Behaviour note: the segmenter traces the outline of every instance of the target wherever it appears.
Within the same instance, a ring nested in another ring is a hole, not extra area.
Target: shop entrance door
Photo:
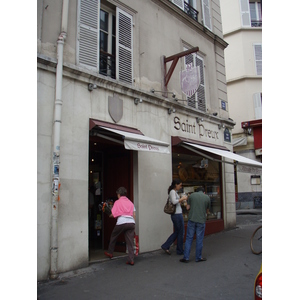
[[[104,176],[104,200],[112,199],[113,201],[117,200],[116,190],[123,185],[127,189],[128,193],[128,198],[132,200],[132,161],[131,157],[132,151],[125,150],[120,152],[114,153],[106,153],[106,158],[104,164],[104,168],[106,176]],[[110,218],[104,213],[104,249],[108,249],[110,237],[113,229],[116,223],[116,219]],[[126,247],[124,235],[121,235],[118,239],[115,249],[116,252],[126,252]]]
[[[94,193],[94,202],[93,209],[89,208],[89,261],[96,261],[105,258],[104,251],[108,249],[109,242],[111,234],[116,222],[115,218],[110,218],[101,211],[101,204],[105,201],[113,201],[117,200],[116,190],[123,185],[128,191],[127,197],[133,201],[133,166],[132,151],[126,149],[121,145],[112,143],[97,137],[90,137],[89,162],[89,194]],[[124,235],[120,235],[115,248],[114,256],[123,255],[126,251],[126,247]],[[91,199],[88,204],[91,204]],[[96,196],[96,191],[98,191]]]

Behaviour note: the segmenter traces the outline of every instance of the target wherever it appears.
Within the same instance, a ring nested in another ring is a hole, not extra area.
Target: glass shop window
[[[179,196],[183,193],[189,195],[194,192],[199,186],[203,186],[206,194],[210,197],[210,202],[209,213],[207,216],[207,220],[222,219],[222,210],[221,173],[220,163],[197,155],[192,155],[172,152],[172,173],[173,179],[178,178],[182,180],[183,186],[182,190],[179,191]],[[182,205],[184,220],[188,221],[188,212],[183,203]]]

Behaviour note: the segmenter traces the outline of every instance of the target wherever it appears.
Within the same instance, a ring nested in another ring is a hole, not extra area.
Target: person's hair
[[[181,182],[182,184],[182,181],[178,179],[174,179],[168,189],[168,194],[169,194],[171,190],[175,188],[175,186],[180,184]]]
[[[196,190],[196,192],[201,192],[199,191],[203,192],[205,191],[205,190],[203,186],[199,186]]]
[[[127,195],[127,191],[125,187],[119,187],[116,192],[118,194],[120,194],[120,196],[126,196]]]

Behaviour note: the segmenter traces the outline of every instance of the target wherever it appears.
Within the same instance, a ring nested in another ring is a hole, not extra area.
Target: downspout
[[[60,147],[61,125],[61,114],[63,101],[62,100],[62,92],[63,70],[63,63],[64,41],[66,38],[67,32],[68,16],[69,4],[69,0],[63,0],[61,32],[58,38],[57,43],[57,56],[56,79],[56,95],[54,111],[53,146],[52,169],[52,197],[51,220],[50,260],[50,279],[56,279],[58,276],[57,270],[58,250],[58,228],[57,224],[58,218],[58,205],[59,197],[60,179],[59,175],[60,157]]]

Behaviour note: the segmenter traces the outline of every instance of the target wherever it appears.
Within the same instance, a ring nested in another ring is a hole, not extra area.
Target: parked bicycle
[[[262,225],[261,225],[256,228],[251,237],[250,244],[251,249],[252,253],[258,255],[262,253]]]

